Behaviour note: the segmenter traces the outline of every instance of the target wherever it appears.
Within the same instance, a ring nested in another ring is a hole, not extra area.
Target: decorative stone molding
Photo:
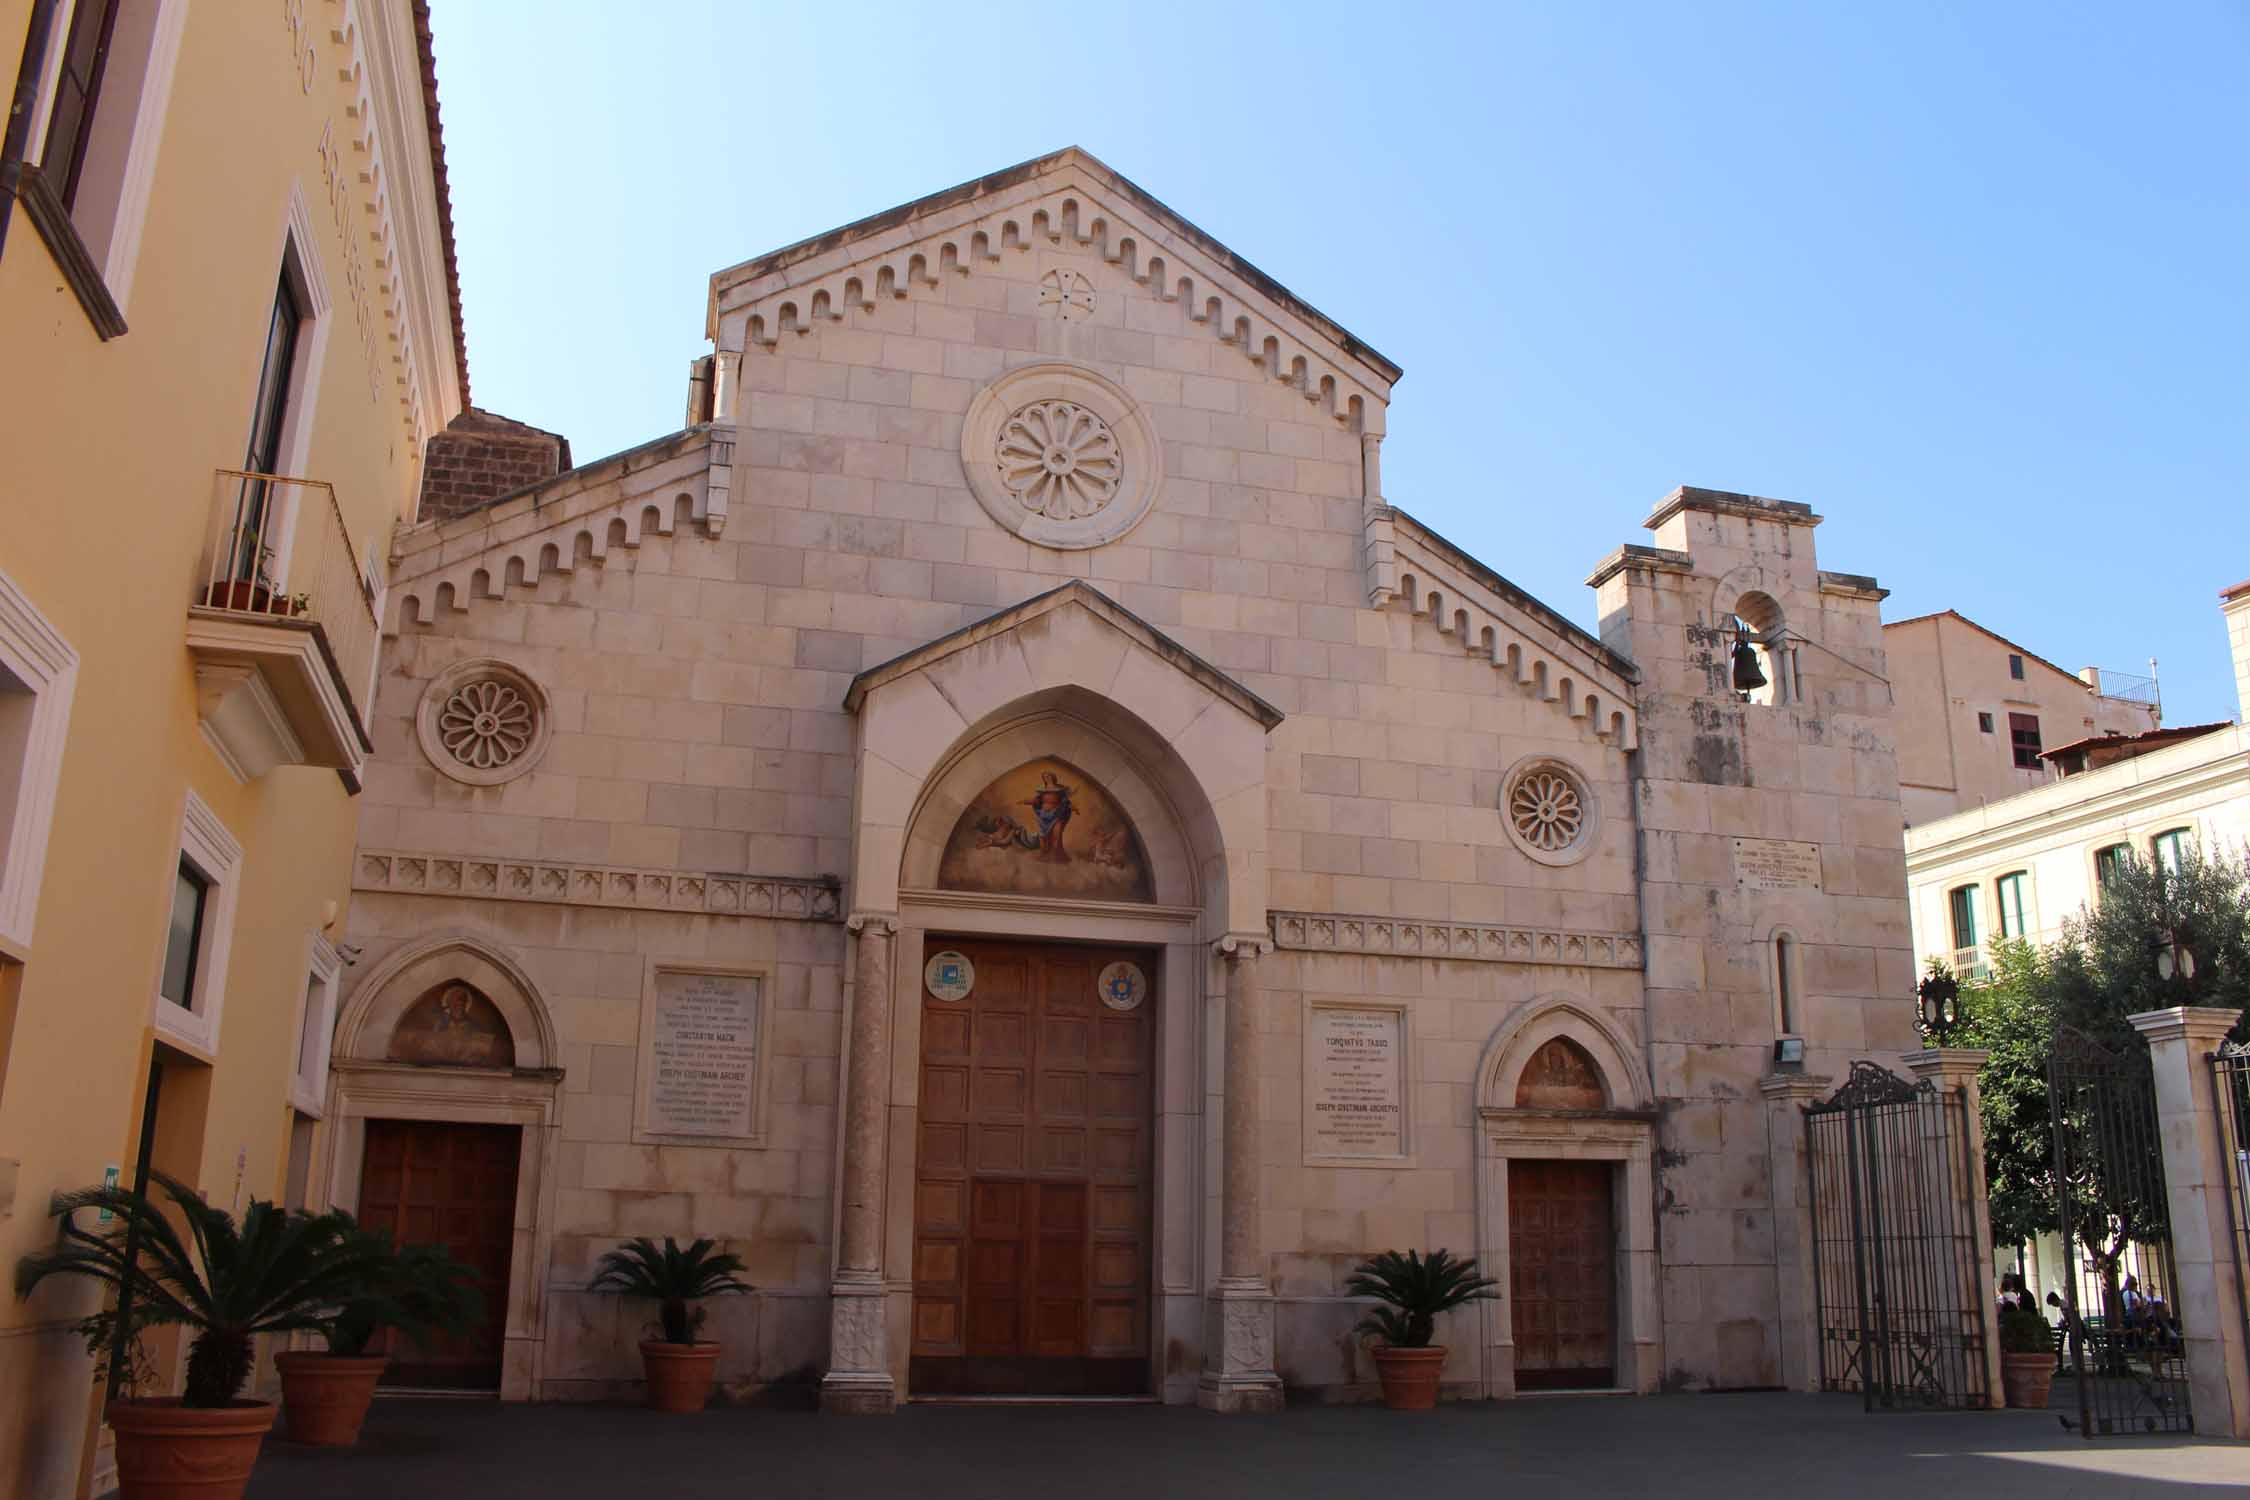
[[[1490,663],[1503,682],[1557,708],[1612,748],[1627,752],[1638,746],[1632,668],[1597,642],[1576,640],[1560,618],[1540,619],[1544,607],[1509,585],[1407,514],[1370,495],[1363,506],[1362,566],[1370,607],[1382,609],[1403,605],[1410,614],[1427,617],[1442,635],[1453,637],[1467,654]]]
[[[1321,914],[1281,911],[1272,914],[1272,933],[1281,950],[1638,970],[1644,963],[1643,939],[1637,934],[1619,934],[1415,920],[1343,914]]]
[[[416,715],[417,739],[426,758],[439,772],[465,785],[488,786],[507,782],[530,772],[542,757],[552,735],[552,718],[545,689],[533,678],[507,661],[480,657],[455,664],[432,679],[421,698]]]
[[[638,868],[486,856],[362,850],[353,868],[355,890],[533,902],[555,904],[828,922],[841,921],[840,888],[834,883],[813,879]]]
[[[826,325],[845,323],[890,301],[932,295],[955,279],[983,274],[1003,258],[1055,247],[1086,253],[1115,268],[1158,302],[1179,304],[1182,314],[1350,431],[1377,428],[1398,368],[1076,147],[979,181],[974,195],[940,194],[806,244],[784,249],[713,277],[711,328],[740,327],[746,351],[768,351]],[[1048,316],[1075,316],[1049,302],[1039,309]],[[1077,277],[1065,271],[1061,290],[1074,290]]]
[[[1066,549],[1085,549],[1122,538],[1149,512],[1163,480],[1161,448],[1153,422],[1120,386],[1091,370],[1058,360],[1022,366],[998,376],[971,400],[962,431],[962,462],[971,491],[998,524],[1038,545]]]
[[[1551,756],[1535,755],[1518,760],[1503,780],[1499,806],[1504,830],[1519,850],[1539,864],[1558,867],[1579,863],[1591,852],[1600,819],[1599,803],[1584,775],[1566,761]]]

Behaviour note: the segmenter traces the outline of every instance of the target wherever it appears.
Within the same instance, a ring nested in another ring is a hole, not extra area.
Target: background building
[[[350,952],[340,949],[392,525],[411,517],[424,443],[460,410],[466,380],[425,15],[405,0],[190,6],[183,0],[0,0],[0,36],[25,39],[0,173],[0,396],[10,433],[0,523],[0,1262],[52,1243],[51,1194],[156,1166],[236,1208],[252,1195],[302,1201],[324,1126],[327,1040]],[[88,1288],[55,1281],[28,1301],[0,1298],[0,1495],[52,1497],[98,1485],[97,1395],[69,1322],[88,1309]]]
[[[2066,920],[2097,898],[2106,867],[2123,858],[2169,860],[2188,846],[2240,856],[2250,844],[2250,733],[2242,721],[2085,737],[2044,751],[2052,779],[2016,795],[1914,825],[1905,836],[1917,955],[1972,972],[1985,965],[1995,939],[2053,940]],[[2245,717],[2250,715],[2250,582],[2225,590],[2222,601]]]
[[[2042,756],[2046,749],[2098,735],[2136,733],[2158,727],[2160,719],[2154,679],[2090,667],[2075,675],[1951,610],[1885,624],[1884,641],[1896,700],[1902,804],[1911,826],[2042,786],[2056,773]]]

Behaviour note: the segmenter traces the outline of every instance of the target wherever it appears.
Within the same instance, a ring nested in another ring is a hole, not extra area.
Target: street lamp
[[[1924,1031],[1933,1041],[1942,1043],[1947,1035],[1959,1022],[1959,983],[1951,973],[1934,972],[1921,979],[1917,990],[1919,1018]]]
[[[2161,980],[2170,981],[2176,977],[2192,988],[2197,966],[2192,947],[2171,928],[2160,933],[2156,957],[2156,965]]]

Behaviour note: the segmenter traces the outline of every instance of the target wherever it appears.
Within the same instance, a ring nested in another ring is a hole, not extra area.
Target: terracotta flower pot
[[[2021,1353],[2003,1351],[2002,1356],[2002,1379],[2006,1403],[2009,1408],[2041,1410],[2047,1407],[2055,1369],[2055,1357],[2051,1352]]]
[[[175,1399],[110,1402],[104,1416],[115,1433],[119,1493],[123,1500],[240,1500],[277,1411],[270,1402],[238,1401],[224,1408],[186,1408]]]
[[[1443,1367],[1449,1350],[1444,1346],[1409,1348],[1385,1346],[1373,1349],[1372,1356],[1379,1372],[1385,1405],[1391,1409],[1420,1411],[1433,1409],[1436,1403]]]
[[[389,1355],[351,1356],[312,1351],[282,1352],[275,1357],[283,1388],[283,1419],[288,1440],[318,1446],[351,1446],[357,1441],[379,1380],[390,1361]]]
[[[691,1413],[703,1410],[712,1389],[720,1345],[713,1343],[676,1344],[657,1340],[643,1340],[639,1346],[643,1357],[649,1405],[661,1411]]]

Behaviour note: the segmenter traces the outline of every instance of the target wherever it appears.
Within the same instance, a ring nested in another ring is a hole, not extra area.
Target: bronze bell
[[[1767,679],[1760,666],[1756,649],[1750,642],[1746,628],[1738,622],[1736,640],[1732,649],[1732,677],[1735,690],[1746,693],[1767,685]]]

